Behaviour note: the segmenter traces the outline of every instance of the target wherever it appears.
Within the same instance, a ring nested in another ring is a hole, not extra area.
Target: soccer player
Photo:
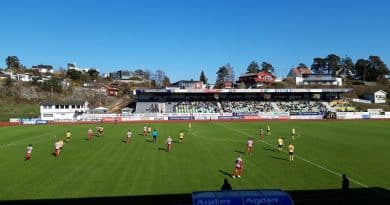
[[[294,140],[296,132],[294,127],[293,129],[292,127],[291,132],[291,136],[293,141]]]
[[[260,139],[263,140],[264,138],[264,131],[261,127],[260,129]]]
[[[147,129],[148,129],[146,125],[144,125],[143,130],[143,135],[146,136],[147,136]]]
[[[237,178],[241,178],[242,171],[243,167],[242,162],[243,164],[243,161],[241,157],[242,156],[238,156],[238,157],[235,162],[235,167],[232,177],[234,178],[239,177]]]
[[[182,143],[184,139],[184,132],[182,131],[180,131],[179,136],[179,142]]]
[[[155,128],[152,133],[153,140],[153,144],[154,142],[156,145],[157,141],[158,134]]]
[[[252,154],[253,150],[253,146],[254,142],[252,138],[250,138],[252,137],[248,138],[247,145],[247,154],[250,155]]]
[[[104,132],[104,128],[101,126],[97,126],[97,132],[98,136],[102,136]]]
[[[282,149],[283,144],[283,140],[280,136],[277,140],[278,150],[281,151]]]
[[[65,134],[66,138],[65,141],[68,142],[71,140],[71,132],[68,130]]]
[[[132,134],[131,130],[128,130],[127,134],[127,138],[126,143],[131,143],[131,140]]]
[[[88,137],[88,140],[91,141],[93,136],[93,132],[91,128],[90,128],[87,133]]]
[[[165,143],[167,144],[167,152],[169,152],[172,148],[172,140],[171,136],[168,136],[168,137]]]
[[[55,142],[54,147],[55,145],[55,149],[54,153],[55,157],[59,157],[61,150],[61,145],[59,141],[57,142]]]
[[[293,146],[291,142],[288,147],[289,153],[289,157],[290,161],[294,161],[294,148],[295,150],[294,144]]]
[[[190,122],[188,125],[188,131],[191,131],[192,126]]]
[[[267,126],[267,135],[270,136],[271,134],[271,129],[268,123]]]
[[[29,144],[26,148],[25,161],[29,160],[31,157],[32,151],[33,149],[32,144]]]
[[[147,132],[150,133],[152,132],[152,127],[149,125],[147,128]]]
[[[61,151],[64,145],[64,141],[63,140],[59,140],[61,141],[58,141],[60,146]]]

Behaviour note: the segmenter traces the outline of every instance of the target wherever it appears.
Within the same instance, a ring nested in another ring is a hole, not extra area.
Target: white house
[[[88,111],[89,110],[88,103],[87,101],[68,101],[60,102],[46,101],[40,103],[40,116],[42,120],[55,121],[67,121],[79,119],[77,118]]]
[[[45,65],[39,64],[41,65],[32,66],[33,71],[34,70],[38,70],[39,73],[52,73],[53,75],[54,71],[54,70],[52,66],[50,65]]]
[[[364,95],[364,99],[365,98],[368,100],[372,101],[374,103],[386,103],[386,97],[387,93],[386,92],[382,90],[379,90],[373,93],[368,93]]]

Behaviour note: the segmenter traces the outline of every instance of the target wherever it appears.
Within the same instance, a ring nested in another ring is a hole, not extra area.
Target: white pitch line
[[[11,146],[15,145],[22,144],[21,142],[32,140],[34,138],[45,136],[53,134],[54,132],[50,133],[48,133],[40,135],[30,137],[26,139],[21,140],[6,144],[0,145],[0,149],[4,147]]]
[[[305,158],[295,154],[296,158],[301,159],[301,160],[306,162],[316,167],[326,171],[340,177],[343,175],[335,171],[329,169],[325,167],[311,161],[306,159]],[[229,127],[224,125],[225,124],[221,124],[222,126],[238,133],[243,134],[250,137],[250,135],[239,130],[235,129]],[[368,188],[368,186],[358,181],[351,178],[349,178],[349,180],[363,187]],[[265,144],[274,148],[277,148],[272,145],[271,144],[264,141],[259,141]],[[286,152],[286,153],[288,152],[284,151],[282,152]]]

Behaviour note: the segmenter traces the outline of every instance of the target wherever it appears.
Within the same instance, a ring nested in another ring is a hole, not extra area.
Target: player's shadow
[[[171,142],[176,143],[181,143],[178,141],[174,140]]]
[[[167,152],[168,150],[165,148],[159,147],[158,149],[159,151],[163,151]]]
[[[128,142],[125,140],[121,140],[121,142],[126,143]]]
[[[264,148],[264,150],[275,152],[277,150],[270,148]]]
[[[140,136],[144,136],[144,134],[142,133],[137,134]]]
[[[231,173],[225,172],[227,171],[219,170],[217,171],[224,175],[231,177],[232,176]]]
[[[288,159],[279,157],[271,156],[271,158],[272,158],[285,161],[290,161]]]
[[[153,143],[153,140],[147,140],[149,139],[145,140],[146,142]]]
[[[241,154],[245,154],[245,152],[239,150],[235,150],[236,153]]]

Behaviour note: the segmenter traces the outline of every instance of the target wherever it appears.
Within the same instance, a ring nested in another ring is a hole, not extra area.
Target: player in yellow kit
[[[65,142],[69,142],[71,139],[71,133],[69,130],[65,133],[65,138],[66,136],[65,141]]]
[[[291,131],[291,136],[292,140],[294,140],[296,133],[295,128],[292,128]]]
[[[180,131],[179,136],[179,142],[182,143],[184,139],[184,132],[182,131]]]
[[[267,135],[270,136],[271,134],[271,129],[268,123],[267,126]]]
[[[288,147],[289,153],[289,157],[290,161],[294,161],[294,148],[295,150],[294,144],[293,146],[291,142]]]
[[[280,136],[277,140],[278,150],[281,151],[282,150],[283,142],[284,142],[282,138]]]

